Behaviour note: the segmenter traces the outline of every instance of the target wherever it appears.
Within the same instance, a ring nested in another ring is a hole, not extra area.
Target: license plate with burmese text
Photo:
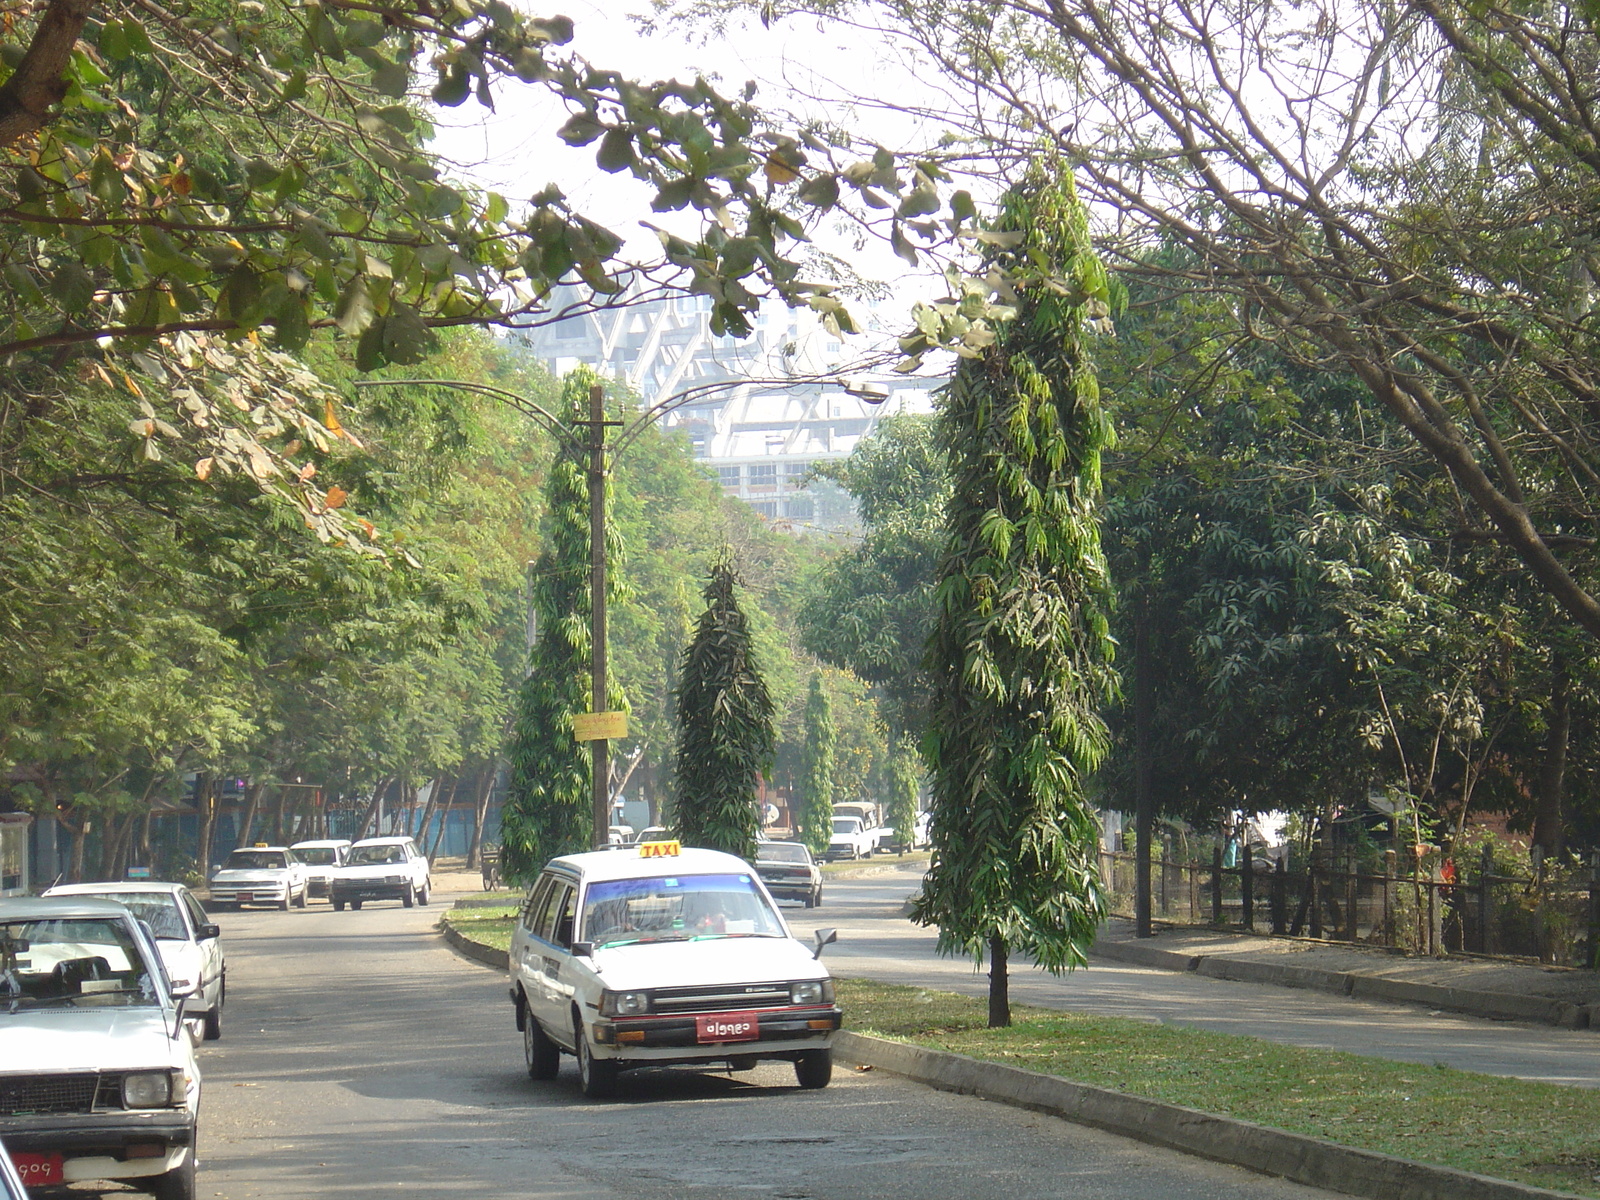
[[[759,1037],[759,1014],[752,1012],[700,1015],[696,1016],[697,1040],[701,1043],[712,1043],[755,1040]]]
[[[64,1159],[61,1153],[40,1154],[17,1152],[10,1156],[22,1183],[27,1187],[36,1187],[64,1182]]]

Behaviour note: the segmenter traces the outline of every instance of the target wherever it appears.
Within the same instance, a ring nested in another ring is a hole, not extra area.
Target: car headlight
[[[122,1095],[124,1108],[134,1109],[167,1107],[183,1101],[182,1071],[170,1071],[132,1072],[124,1076],[122,1084]]]
[[[798,1005],[811,1005],[831,1002],[835,996],[831,979],[798,982],[791,984],[791,1003]]]
[[[604,1016],[626,1016],[647,1014],[650,1009],[649,993],[644,991],[634,991],[618,992],[606,991],[602,995],[599,1011]]]

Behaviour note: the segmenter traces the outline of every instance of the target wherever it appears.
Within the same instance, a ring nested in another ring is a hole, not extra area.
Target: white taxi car
[[[352,843],[347,839],[321,839],[296,842],[288,847],[306,867],[308,882],[308,896],[314,898],[330,898],[332,878],[345,863]]]
[[[330,886],[330,897],[335,911],[342,911],[347,903],[353,911],[361,909],[363,902],[381,899],[398,899],[406,908],[428,904],[430,889],[429,861],[410,837],[390,836],[360,840],[350,847],[344,865],[333,873]]]
[[[308,886],[306,867],[288,847],[259,845],[254,847],[234,849],[209,881],[209,895],[214,906],[231,905],[236,908],[246,904],[268,904],[287,912],[291,905],[305,908]]]
[[[626,1066],[726,1063],[733,1070],[751,1069],[761,1058],[792,1061],[801,1087],[824,1088],[831,1077],[831,1043],[841,1019],[828,972],[819,960],[822,946],[834,940],[833,930],[818,930],[815,949],[796,941],[752,866],[732,855],[665,842],[555,858],[525,895],[510,946],[511,992],[530,1077],[554,1079],[562,1052],[576,1055],[582,1092],[594,1098],[609,1094]]]
[[[88,896],[46,899],[0,898],[0,1141],[28,1188],[48,1188],[90,1180],[122,1180],[163,1200],[193,1200],[195,1192],[195,1138],[201,1079],[182,1009],[189,990],[170,981],[144,927],[124,905]]]
[[[146,925],[153,935],[170,979],[192,991],[185,1017],[202,1020],[204,1040],[220,1039],[222,1010],[226,997],[226,966],[219,929],[187,887],[178,883],[147,881],[124,881],[58,885],[47,890],[43,896],[92,896],[121,903]]]

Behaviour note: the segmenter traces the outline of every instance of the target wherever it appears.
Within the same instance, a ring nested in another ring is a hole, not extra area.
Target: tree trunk
[[[75,45],[94,6],[91,0],[50,0],[35,30],[28,49],[12,75],[0,89],[0,148],[8,148],[45,126],[51,119],[49,110],[64,98],[68,90],[65,74]]]
[[[1552,655],[1549,730],[1541,774],[1537,807],[1531,841],[1543,850],[1546,862],[1564,850],[1563,792],[1570,733],[1569,679],[1563,657],[1558,653]]]
[[[1149,617],[1146,600],[1141,598],[1135,620],[1133,720],[1134,725],[1135,859],[1135,935],[1142,938],[1153,937],[1150,856],[1154,817],[1153,774],[1151,731],[1153,700],[1153,670],[1148,657],[1150,652]]]
[[[266,786],[265,781],[257,781],[252,783],[248,791],[236,842],[236,846],[249,846],[252,842],[258,811],[260,797]]]
[[[492,758],[486,764],[479,776],[475,799],[475,817],[466,866],[469,871],[480,867],[480,858],[483,830],[486,818],[488,804],[496,771],[496,763]]]
[[[196,794],[196,806],[199,816],[199,824],[197,844],[197,869],[202,879],[209,879],[213,838],[215,827],[215,809],[214,780],[211,773],[207,772],[197,777]]]
[[[443,804],[437,809],[439,825],[437,834],[433,837],[432,846],[427,851],[430,867],[436,859],[446,834],[449,814],[455,803],[461,781],[459,773],[453,776],[449,795]]]
[[[416,827],[414,835],[420,850],[427,856],[429,826],[438,807],[438,803],[444,784],[444,776],[434,776],[427,801],[423,807],[421,818]]]
[[[358,841],[368,837],[368,830],[376,815],[384,793],[392,781],[393,776],[380,779],[374,788],[371,799],[365,811],[352,841]]]
[[[990,956],[988,1011],[988,1024],[990,1028],[1008,1027],[1012,1024],[1009,1002],[1008,952],[1007,942],[1003,937],[995,936],[990,938],[989,948]]]

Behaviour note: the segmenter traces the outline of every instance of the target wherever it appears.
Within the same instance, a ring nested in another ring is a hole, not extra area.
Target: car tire
[[[560,1049],[545,1034],[532,1014],[523,1008],[523,1038],[526,1064],[530,1079],[544,1081],[555,1079],[559,1075]]]
[[[823,892],[820,885],[812,895],[810,907],[818,907],[822,904]]]
[[[403,906],[408,909],[414,907],[416,900],[416,895],[414,886],[408,883],[401,898]]]
[[[430,888],[431,880],[426,880],[417,896],[417,903],[421,906],[427,906],[429,902]]]
[[[334,899],[332,902],[333,910],[337,912],[342,912],[345,908],[345,901],[338,899]]]
[[[277,906],[280,911],[285,912],[290,910],[292,896],[286,891],[284,899],[278,902]]]
[[[814,896],[809,894],[802,898],[803,907],[809,909],[814,907]]]
[[[795,1069],[799,1086],[803,1089],[818,1089],[825,1088],[831,1080],[832,1070],[831,1048],[803,1051],[795,1061]]]
[[[203,1041],[215,1041],[221,1038],[221,1013],[219,1004],[206,1012],[203,1018]]]
[[[196,1150],[192,1141],[183,1163],[178,1167],[148,1179],[145,1184],[150,1195],[159,1200],[194,1200],[196,1189]]]
[[[601,1060],[593,1058],[587,1036],[581,1024],[575,1025],[575,1041],[579,1072],[580,1089],[585,1097],[592,1099],[606,1099],[614,1094],[620,1069],[618,1063],[613,1060]],[[529,1020],[533,1021],[530,1013]]]
[[[358,899],[354,899],[349,902],[352,911],[360,911],[362,907],[362,901]]]
[[[307,907],[307,891],[304,887],[295,902],[295,907],[303,909]]]
[[[730,1057],[728,1061],[729,1069],[735,1072],[741,1072],[755,1069],[759,1062],[758,1055],[736,1055]]]

